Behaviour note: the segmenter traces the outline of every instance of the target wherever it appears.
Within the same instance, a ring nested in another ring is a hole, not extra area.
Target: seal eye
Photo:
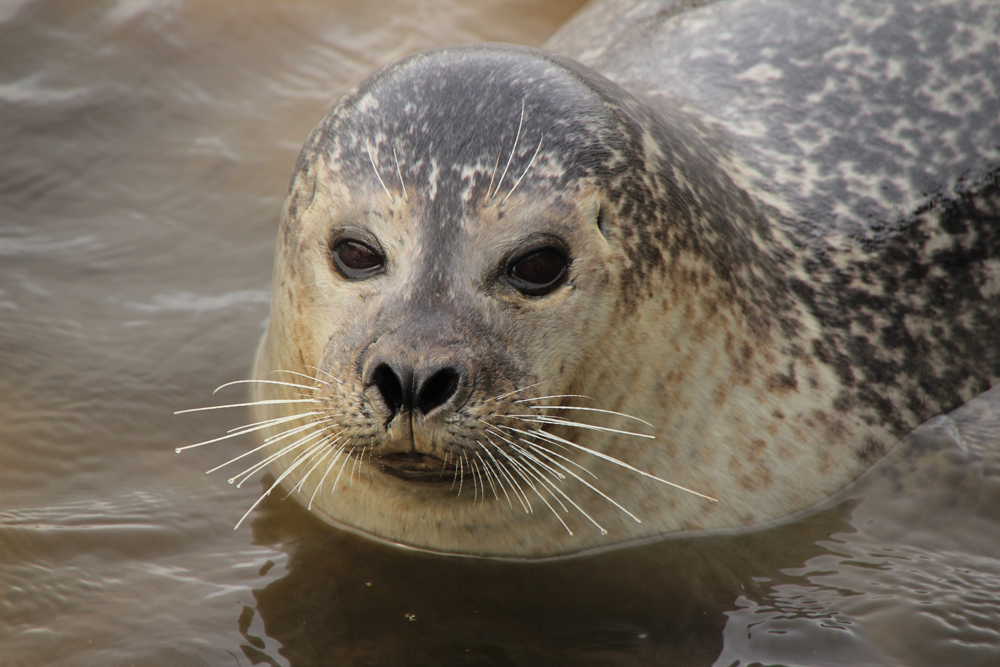
[[[563,254],[553,248],[543,248],[526,255],[512,262],[508,271],[508,280],[516,289],[529,296],[540,296],[551,292],[561,284],[565,276],[568,263]]]
[[[332,256],[336,266],[345,277],[352,280],[359,280],[367,278],[381,272],[384,260],[380,254],[370,247],[360,242],[351,240],[345,240],[336,244],[333,248]]]

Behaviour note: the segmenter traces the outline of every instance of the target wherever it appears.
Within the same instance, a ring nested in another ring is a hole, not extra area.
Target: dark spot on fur
[[[872,438],[866,438],[864,443],[855,453],[858,459],[866,465],[872,465],[884,456],[887,450],[886,445]]]

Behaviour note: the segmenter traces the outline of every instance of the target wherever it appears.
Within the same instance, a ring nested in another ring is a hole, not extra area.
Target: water
[[[1000,422],[975,410],[1000,403],[995,394],[950,421],[934,421],[897,459],[921,461],[900,490],[888,468],[806,518],[746,534],[681,539],[584,558],[530,565],[443,558],[380,546],[327,527],[295,504],[271,498],[237,532],[231,528],[263,489],[258,480],[234,490],[221,474],[201,474],[242,450],[241,442],[176,455],[173,450],[242,423],[246,415],[213,413],[175,417],[172,411],[208,403],[215,386],[245,377],[266,316],[275,225],[295,157],[307,133],[341,92],[375,67],[412,51],[449,42],[489,40],[539,44],[581,4],[494,0],[469,7],[456,3],[275,1],[221,3],[210,0],[10,1],[0,6],[0,496],[0,665],[603,665],[607,664],[1000,665]]]

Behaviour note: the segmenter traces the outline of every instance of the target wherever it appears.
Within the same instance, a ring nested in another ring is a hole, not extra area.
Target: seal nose
[[[382,361],[375,364],[366,387],[375,387],[389,413],[386,421],[391,421],[397,413],[407,410],[413,410],[425,415],[446,404],[457,394],[461,386],[464,375],[461,369],[453,365],[438,365],[415,369],[407,363]]]

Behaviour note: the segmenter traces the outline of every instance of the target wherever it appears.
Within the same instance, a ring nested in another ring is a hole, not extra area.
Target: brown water
[[[690,538],[577,559],[532,565],[440,558],[377,545],[326,527],[293,503],[269,499],[239,531],[231,528],[262,490],[258,482],[234,490],[221,474],[201,473],[241,451],[241,442],[175,455],[173,450],[244,422],[243,414],[173,415],[173,411],[207,403],[215,386],[245,377],[266,316],[276,218],[301,141],[338,95],[367,72],[410,51],[453,42],[489,40],[539,44],[581,4],[494,0],[476,3],[164,0],[11,0],[0,6],[0,665],[603,665],[607,664],[1000,665],[1000,473],[996,424],[968,408],[966,421],[940,422],[913,441],[913,451],[928,452],[915,501],[875,474],[871,484],[803,520],[743,535]]]

